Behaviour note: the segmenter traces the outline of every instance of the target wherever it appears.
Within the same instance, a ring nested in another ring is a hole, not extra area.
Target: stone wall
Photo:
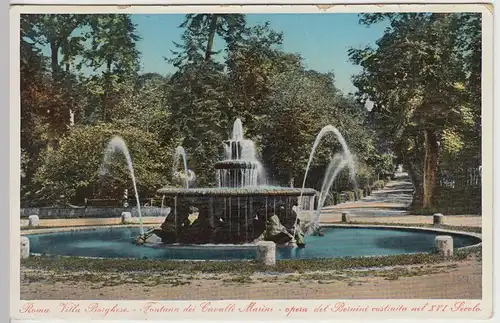
[[[41,219],[56,218],[107,218],[120,217],[122,212],[131,212],[133,217],[138,217],[137,207],[126,208],[108,207],[96,207],[74,208],[65,208],[43,207],[39,208],[21,208],[20,213],[20,217],[27,217],[30,215],[38,215]],[[170,208],[150,207],[141,207],[141,213],[143,217],[165,217],[170,212]]]

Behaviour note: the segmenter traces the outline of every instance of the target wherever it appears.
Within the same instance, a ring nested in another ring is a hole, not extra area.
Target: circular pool
[[[30,252],[36,254],[109,258],[169,259],[176,260],[237,260],[254,259],[256,255],[256,247],[245,245],[241,246],[203,245],[179,246],[172,245],[140,246],[134,244],[135,237],[139,234],[139,228],[133,227],[109,227],[103,228],[55,232],[49,233],[34,233],[25,235],[30,239]],[[431,252],[434,247],[434,240],[437,235],[452,235],[454,242],[454,248],[460,248],[470,246],[480,243],[481,239],[472,235],[424,230],[400,228],[368,227],[323,227],[324,236],[307,236],[305,240],[307,244],[304,249],[277,248],[277,259],[307,259],[391,255],[426,252]]]

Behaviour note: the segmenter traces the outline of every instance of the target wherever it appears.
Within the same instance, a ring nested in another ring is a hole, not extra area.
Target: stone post
[[[30,255],[30,243],[28,238],[24,236],[21,236],[20,243],[20,257],[21,259],[25,259],[29,257]]]
[[[267,266],[271,266],[276,264],[276,246],[274,242],[270,241],[260,241],[258,242],[257,243],[257,255],[256,260],[261,263]]]
[[[342,212],[341,222],[345,223],[349,222],[350,218],[349,220],[349,214],[345,212],[343,214]]]
[[[453,239],[451,236],[447,236],[443,235],[444,236],[436,236],[435,241],[435,246],[437,253],[443,256],[449,257],[453,256]]]
[[[435,225],[439,225],[443,224],[443,218],[444,218],[443,214],[439,213],[437,213],[433,215],[433,224]]]
[[[31,227],[36,227],[40,225],[40,220],[38,215],[30,215],[28,218],[28,225]]]
[[[121,223],[124,224],[132,223],[132,217],[131,212],[122,212],[121,215]]]

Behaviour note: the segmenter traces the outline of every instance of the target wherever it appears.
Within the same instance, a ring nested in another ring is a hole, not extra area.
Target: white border
[[[19,201],[18,193],[19,191],[19,176],[16,177],[19,171],[17,165],[19,165],[19,141],[17,140],[13,141],[13,137],[11,136],[10,147],[11,179],[10,184],[11,190],[17,197],[11,195],[11,214],[18,213]],[[12,85],[11,96],[11,118],[10,120],[11,134],[14,129],[14,135],[19,128],[19,110],[14,108],[18,105],[19,98],[15,98],[16,91],[19,92],[18,88],[16,89],[14,85],[19,83],[19,61],[14,59],[11,56],[11,77],[10,84]],[[338,5],[328,8],[325,6],[311,6],[300,6],[300,11],[307,10],[307,11],[312,10],[312,12],[353,12],[348,6]],[[297,7],[283,6],[249,6],[250,12],[266,12],[285,9],[288,9],[287,12],[296,12]],[[493,120],[493,111],[486,111],[487,113],[482,115],[485,122],[483,125],[483,138],[486,139],[485,133],[493,133],[493,126],[488,121]],[[19,251],[17,246],[19,245],[19,235],[16,230],[11,232],[14,236],[11,240],[12,250],[11,248],[13,263],[17,259],[19,259]],[[157,13],[169,11],[185,13],[185,10],[181,10],[177,11],[180,7],[148,7],[140,9],[143,12],[149,12],[153,11]],[[492,52],[493,42],[491,41],[483,41],[483,62],[492,60],[493,54]],[[483,265],[483,294],[487,292],[491,292],[491,281],[484,282],[486,270],[488,266],[488,262],[491,262],[491,256],[485,255],[487,256],[482,258],[487,262]],[[483,64],[483,84],[490,85],[493,80],[491,65],[487,64]],[[488,142],[483,142],[483,159],[487,160],[491,162],[493,144],[490,140],[484,140]],[[483,234],[483,240],[484,244],[489,243],[491,247],[492,235],[488,233],[488,228],[492,228],[492,222],[483,220],[483,227],[485,231]],[[372,8],[377,11],[394,11],[394,8],[400,8],[404,6],[396,5],[388,5],[384,6],[374,5],[370,5],[369,8]],[[232,12],[241,12],[241,7],[237,7],[217,7],[217,11]],[[18,36],[18,27],[15,29],[15,24],[11,26],[11,33],[14,33],[14,37],[11,40],[11,45],[18,45],[18,37],[16,37],[16,32]],[[492,176],[484,176],[485,181],[482,186],[485,188],[492,187]],[[14,217],[10,217],[11,221],[11,231],[14,226],[19,231],[18,216]],[[117,11],[117,7],[106,8],[101,6],[97,8],[99,12],[108,12]],[[144,4],[143,2],[133,1],[110,1],[106,3],[128,4],[139,3]],[[137,12],[135,9],[130,7],[126,8],[120,7],[118,11],[125,13]],[[469,8],[473,9],[479,7],[476,5],[461,5],[459,6],[452,6],[456,9]],[[484,194],[489,195],[482,201],[486,204],[493,199],[492,192],[488,191]],[[491,175],[492,168],[488,169],[490,165],[483,165],[483,169],[484,175]],[[492,104],[491,96],[485,97],[483,89],[483,98],[484,102],[483,107],[487,104]],[[61,12],[61,8],[39,7],[42,11],[49,12],[55,9],[59,12]],[[203,11],[207,8],[193,7],[189,7],[190,11]],[[450,1],[444,0],[440,3],[463,3],[469,1]],[[417,11],[422,9],[422,5],[412,5],[411,8]],[[11,296],[17,296],[18,300],[19,292],[12,294],[14,284],[11,284]],[[491,207],[488,205],[483,205],[483,212],[487,212]],[[54,3],[59,4],[63,1],[47,1],[42,4]],[[15,282],[19,283],[19,276],[17,273],[17,278],[11,276]],[[148,3],[159,4],[164,4],[165,2],[151,1]],[[169,4],[180,4],[182,1],[170,1]],[[284,3],[277,1],[265,1],[266,4],[273,3]],[[301,318],[304,319],[315,320],[310,315]],[[83,1],[74,0],[72,4],[83,3],[85,2]],[[491,6],[479,6],[484,9],[491,10]],[[252,2],[253,4],[260,3],[265,3],[262,1],[257,0]],[[34,3],[34,1],[22,1],[23,4]],[[462,314],[455,317],[459,318],[463,318],[467,315]],[[231,3],[228,1],[219,1],[216,3]],[[104,1],[100,2],[93,2],[94,5],[104,3]],[[323,1],[314,1],[317,3],[327,3],[327,1]],[[349,319],[358,316],[356,315],[350,314]],[[430,6],[425,6],[425,11],[429,11]],[[409,3],[409,1],[400,1],[397,3]],[[77,10],[89,12],[80,7]],[[376,316],[370,315],[370,322]],[[402,315],[398,321],[409,315]],[[288,3],[298,3],[298,1],[288,1]],[[380,1],[377,3],[390,3],[387,1]],[[128,319],[130,315],[123,317],[123,319]],[[265,318],[270,319],[269,315],[264,315]],[[11,270],[14,269],[15,265],[13,267],[11,261]],[[395,318],[394,314],[389,316]],[[367,9],[364,5],[362,9]],[[403,7],[407,10],[407,5]],[[492,25],[493,21],[490,21],[490,25]],[[499,118],[495,116],[497,122]],[[369,301],[373,304],[375,301]],[[359,12],[359,10],[355,10],[355,12]],[[494,192],[498,192],[497,188]],[[489,268],[491,271],[491,263]],[[10,309],[14,309],[13,305]],[[161,318],[165,318],[164,314]],[[433,316],[431,317],[435,318],[438,316]],[[466,321],[470,323],[470,319]],[[14,281],[11,278],[11,283]],[[301,304],[304,304],[304,300]]]

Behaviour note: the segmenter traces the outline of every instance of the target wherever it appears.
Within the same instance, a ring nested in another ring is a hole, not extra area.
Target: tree
[[[170,82],[170,77],[166,77],[155,73],[148,73],[137,76],[133,89],[127,92],[123,99],[119,110],[115,115],[120,124],[140,129],[148,133],[156,134],[162,139],[161,143],[164,148],[168,146],[176,139],[172,136],[171,115],[171,97],[172,85]]]
[[[133,80],[137,75],[139,68],[139,52],[136,47],[136,43],[140,38],[136,32],[136,25],[132,23],[130,15],[118,14],[107,14],[103,15],[93,15],[91,21],[90,20],[92,44],[86,55],[87,60],[94,71],[102,71],[102,75],[92,75],[89,80],[98,87],[93,91],[100,93],[101,99],[100,120],[107,122],[113,120],[113,110],[121,103],[120,98],[124,91],[130,90],[133,85]]]
[[[185,44],[175,44],[184,51],[177,52],[176,65],[180,64],[185,58],[189,59],[195,53],[189,53],[186,49],[193,46],[189,46],[190,40],[197,39],[198,45],[195,51],[199,53],[203,50],[203,57],[205,61],[211,60],[213,54],[219,53],[213,50],[214,40],[216,35],[220,36],[226,43],[230,49],[240,41],[245,30],[246,22],[245,16],[241,14],[187,14],[184,22],[178,27],[186,29],[183,39]]]
[[[306,70],[300,65],[295,67],[291,66],[284,72],[274,77],[272,98],[268,103],[269,110],[264,131],[263,146],[267,164],[272,166],[273,171],[286,182],[290,186],[294,186],[297,179],[304,175],[311,148],[316,136],[324,126],[331,124],[337,127],[349,143],[355,143],[359,137],[359,147],[362,147],[364,139],[359,127],[362,127],[362,118],[356,119],[356,106],[342,96],[334,84],[334,77],[332,73],[323,74]],[[315,155],[313,166],[318,174],[310,174],[319,181],[323,177],[325,168],[333,154],[341,150],[340,143],[332,136],[326,136]],[[355,152],[363,153],[356,147]]]
[[[22,44],[30,43],[32,47],[38,49],[48,47],[50,54],[50,67],[52,80],[46,79],[49,84],[44,85],[46,88],[51,87],[53,92],[51,95],[54,99],[58,97],[58,104],[53,104],[46,110],[49,115],[50,123],[47,132],[49,138],[48,143],[52,148],[56,148],[58,138],[63,135],[67,128],[71,123],[71,117],[74,113],[75,99],[76,94],[72,85],[75,83],[74,78],[70,70],[70,66],[76,65],[77,69],[81,68],[81,61],[78,61],[77,57],[83,55],[84,49],[84,43],[86,39],[85,33],[82,31],[89,22],[89,15],[67,14],[58,15],[52,14],[28,14],[22,16],[21,28],[23,29],[21,40]]]
[[[86,39],[85,34],[80,30],[88,26],[90,19],[90,15],[76,14],[39,14],[35,15],[26,15],[33,25],[33,32],[26,36],[33,42],[41,46],[48,46],[50,49],[50,53],[52,76],[55,81],[59,81],[63,78],[62,65],[64,65],[67,73],[69,71],[69,67],[76,57],[83,55],[84,47],[83,43]]]
[[[223,135],[225,131],[222,125],[222,113],[227,103],[224,91],[225,77],[216,64],[203,61],[196,64],[184,65],[181,70],[174,74],[171,81],[170,105],[177,108],[171,110],[168,123],[170,126],[169,133],[171,137],[176,138],[177,144],[184,146],[189,158],[189,166],[197,175],[198,185],[215,185],[215,179],[213,164],[218,160],[222,141],[226,139]]]
[[[373,114],[381,132],[393,141],[394,148],[402,157],[415,185],[414,206],[428,209],[432,207],[437,178],[441,139],[444,129],[456,129],[458,125],[468,121],[470,109],[466,106],[463,85],[467,77],[462,58],[463,51],[457,38],[460,15],[450,14],[411,13],[407,14],[367,14],[362,16],[361,22],[368,25],[387,19],[391,25],[377,42],[378,48],[351,49],[349,53],[351,60],[363,68],[363,72],[354,78],[354,83],[359,88],[358,95],[363,100],[370,100],[374,102]]]
[[[272,30],[268,24],[255,26],[251,28],[247,28],[239,44],[229,49],[226,61],[225,61],[228,79],[227,85],[228,105],[225,110],[225,116],[228,121],[227,129],[230,129],[231,123],[237,118],[241,118],[244,123],[247,134],[258,141],[263,132],[264,117],[268,112],[268,102],[272,94],[272,84],[274,75],[284,72],[289,66],[300,65],[300,58],[294,55],[284,53],[280,48],[283,39],[283,35]]]

